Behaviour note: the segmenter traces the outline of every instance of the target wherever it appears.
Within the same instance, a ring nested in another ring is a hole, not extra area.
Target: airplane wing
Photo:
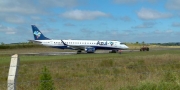
[[[68,47],[69,47],[76,50],[80,49],[84,49],[86,47],[84,46],[80,46],[68,45]]]
[[[66,44],[63,40],[61,40],[64,45],[70,48],[75,49],[83,49],[87,46],[79,45],[70,45]]]

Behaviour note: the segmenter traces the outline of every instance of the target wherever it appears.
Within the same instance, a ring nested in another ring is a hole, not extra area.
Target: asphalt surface
[[[74,51],[71,52],[71,51],[66,52],[68,51],[63,52],[59,52],[55,51],[56,52],[45,52],[31,53],[19,53],[19,55],[24,55],[35,56],[36,55],[41,56],[45,56],[60,55],[74,55],[78,53]],[[153,48],[151,49],[150,47],[150,51],[163,50],[180,50],[180,48]],[[128,53],[129,52],[138,52],[141,50],[137,49],[131,49],[129,50],[121,50],[122,54],[124,52]],[[95,54],[108,53],[109,53],[110,50],[97,50],[95,53]],[[83,51],[79,54],[87,54],[87,53]]]

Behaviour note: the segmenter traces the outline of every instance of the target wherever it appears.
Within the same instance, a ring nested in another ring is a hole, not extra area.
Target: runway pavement
[[[47,52],[33,53],[20,53],[20,55],[24,55],[35,56],[36,55],[41,56],[45,56],[60,55],[74,55],[78,53],[73,51],[71,52]],[[180,50],[180,48],[152,48],[154,49],[150,49],[150,51],[163,50],[178,50],[176,49]],[[124,51],[125,53],[132,52],[137,52],[141,51],[137,49],[132,50],[134,49],[130,49],[128,50],[121,50],[122,54]],[[97,50],[94,54],[109,53],[109,50]],[[83,51],[79,54],[87,54],[87,53]]]
[[[59,55],[73,55],[78,53],[75,52],[48,52],[44,53],[20,53],[20,55],[26,55],[33,56],[37,55],[42,56],[46,56]]]
[[[52,56],[52,55],[74,55],[77,54],[77,52],[42,52],[42,53],[20,53],[20,55],[36,56],[35,55],[38,55],[38,56]],[[94,54],[102,54],[102,53],[109,53],[109,50],[97,50]],[[138,51],[138,50],[122,50],[122,52],[134,52],[134,51]],[[88,54],[87,53],[83,51],[80,54]],[[78,54],[79,54],[79,53]]]

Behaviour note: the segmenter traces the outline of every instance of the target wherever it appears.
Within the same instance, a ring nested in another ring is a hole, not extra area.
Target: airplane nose
[[[126,49],[130,48],[129,47],[125,45],[124,48]]]

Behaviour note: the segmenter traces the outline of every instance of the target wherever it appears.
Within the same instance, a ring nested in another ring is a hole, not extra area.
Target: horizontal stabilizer
[[[27,40],[30,42],[38,44],[41,44],[43,42],[32,40]]]

